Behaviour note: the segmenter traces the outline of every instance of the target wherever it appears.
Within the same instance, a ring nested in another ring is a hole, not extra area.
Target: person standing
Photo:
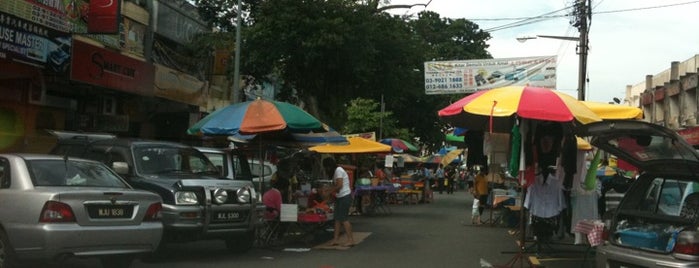
[[[437,184],[438,190],[440,194],[443,194],[445,181],[445,174],[442,163],[441,165],[440,163],[439,165],[436,171],[435,170],[435,175],[437,180]]]
[[[451,166],[450,166],[449,170],[448,175],[446,178],[447,182],[446,181],[447,187],[447,194],[453,194],[456,186],[456,178],[458,175],[457,169],[455,167]]]
[[[322,163],[327,175],[330,175],[335,184],[332,189],[335,194],[336,198],[334,210],[334,236],[331,245],[339,245],[340,227],[344,228],[345,233],[347,237],[347,242],[343,246],[349,247],[354,246],[354,242],[351,224],[348,219],[350,206],[352,201],[349,177],[346,171],[342,167],[338,166],[334,158],[330,157],[324,159]]]
[[[474,197],[479,200],[478,215],[478,219],[476,222],[480,223],[481,218],[486,205],[487,205],[487,201],[489,192],[487,175],[487,171],[483,168],[481,168],[475,178],[474,193]]]

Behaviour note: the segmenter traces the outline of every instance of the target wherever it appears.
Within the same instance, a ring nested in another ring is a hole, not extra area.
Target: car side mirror
[[[113,162],[112,165],[112,167],[117,174],[123,175],[127,175],[129,171],[128,163],[124,162]]]

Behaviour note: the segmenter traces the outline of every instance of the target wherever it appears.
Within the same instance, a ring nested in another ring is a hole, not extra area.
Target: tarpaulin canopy
[[[318,152],[319,153],[382,153],[391,152],[391,146],[360,137],[352,137],[348,138],[349,144],[345,145],[325,145],[310,147],[309,150]]]

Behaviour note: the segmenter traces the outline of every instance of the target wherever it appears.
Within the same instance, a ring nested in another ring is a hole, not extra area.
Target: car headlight
[[[178,205],[193,205],[198,204],[198,200],[196,195],[194,192],[186,191],[180,191],[175,193],[175,204]]]
[[[218,188],[213,191],[213,199],[214,203],[219,204],[223,204],[227,201],[228,197],[228,194],[226,190]]]
[[[246,203],[250,202],[251,198],[251,191],[249,191],[247,187],[245,187],[237,190],[237,201],[241,203]]]

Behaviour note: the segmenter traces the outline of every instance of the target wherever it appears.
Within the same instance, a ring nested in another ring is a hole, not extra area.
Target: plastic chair
[[[281,223],[279,219],[280,213],[275,209],[271,207],[266,207],[265,211],[261,219],[261,223],[256,227],[255,232],[255,245],[258,247],[267,247],[276,245],[277,242],[279,242],[279,236],[281,233],[280,229]]]

